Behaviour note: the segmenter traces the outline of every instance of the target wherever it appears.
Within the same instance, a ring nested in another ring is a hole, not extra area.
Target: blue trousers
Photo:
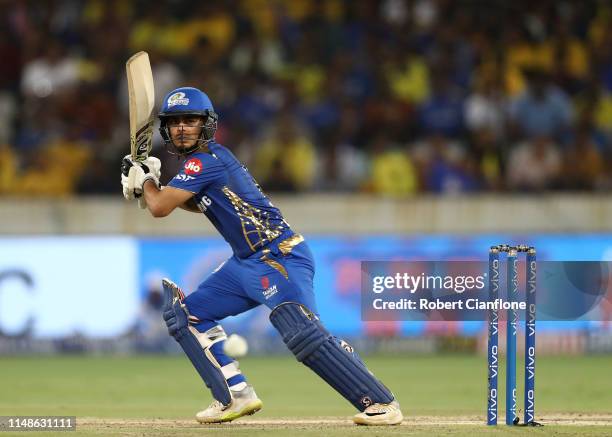
[[[292,248],[291,252],[285,256],[274,242],[267,247],[267,251],[259,251],[247,258],[231,257],[215,271],[199,286],[197,290],[186,297],[185,302],[190,314],[198,318],[200,323],[195,327],[202,332],[216,325],[221,320],[228,316],[237,315],[262,304],[272,309],[281,303],[289,301],[301,303],[318,315],[313,289],[314,263],[312,254],[306,242],[302,242]]]
[[[198,319],[195,328],[201,332],[206,332],[227,316],[237,315],[262,304],[273,309],[286,302],[302,304],[318,316],[313,289],[314,265],[313,258],[307,244],[303,241],[287,250],[289,241],[300,241],[279,238],[277,243],[272,243],[265,248],[245,259],[233,256],[212,273],[194,292],[185,298],[185,303],[190,314]],[[284,305],[271,314],[277,316],[271,321],[283,336],[283,340],[298,359],[310,368],[361,411],[373,403],[388,403],[395,399],[393,395],[367,368],[359,356],[349,344],[333,336],[322,327],[319,321],[312,318],[302,308],[295,305]],[[212,345],[210,350],[218,363],[231,391],[238,392],[247,386],[246,378],[223,350],[223,340]]]

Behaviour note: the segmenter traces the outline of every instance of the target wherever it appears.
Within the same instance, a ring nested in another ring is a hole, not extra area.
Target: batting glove
[[[124,197],[128,200],[138,199],[139,205],[142,209],[146,209],[146,203],[143,194],[143,189],[144,183],[148,180],[153,180],[155,184],[159,187],[159,179],[161,175],[161,163],[159,159],[154,157],[149,157],[143,161],[134,162],[130,155],[126,155],[122,160],[121,171],[122,184]]]

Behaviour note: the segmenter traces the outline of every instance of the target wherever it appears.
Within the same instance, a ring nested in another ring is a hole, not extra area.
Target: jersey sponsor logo
[[[174,178],[175,180],[187,182],[188,181],[197,179],[195,177],[184,174],[180,173],[182,174],[177,174]]]
[[[193,175],[198,174],[202,171],[203,167],[202,163],[201,162],[198,158],[193,158],[186,162],[184,166],[185,172],[188,175]]]
[[[278,293],[277,285],[275,284],[271,286],[270,285],[270,281],[268,277],[269,276],[264,276],[262,277],[261,278],[261,283],[263,290],[264,288],[263,295],[266,300],[267,300],[273,296]]]
[[[179,105],[185,106],[189,104],[189,98],[185,98],[185,93],[181,92],[178,92],[173,94],[167,99],[168,108],[170,108],[174,106]]]
[[[276,285],[272,285],[274,286],[269,287],[263,291],[263,295],[266,300],[270,299],[270,298],[276,294],[277,294],[278,290]]]

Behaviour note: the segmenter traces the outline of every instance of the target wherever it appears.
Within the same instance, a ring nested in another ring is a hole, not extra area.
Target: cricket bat
[[[131,156],[134,161],[142,161],[147,158],[152,148],[152,138],[154,119],[153,111],[155,102],[154,87],[153,77],[148,54],[142,50],[130,57],[126,63],[126,68],[129,99],[130,137]],[[144,202],[144,196],[139,199],[139,206],[144,209],[146,205]]]

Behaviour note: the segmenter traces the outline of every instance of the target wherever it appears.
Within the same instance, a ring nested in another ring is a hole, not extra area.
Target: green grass
[[[0,415],[73,415],[79,417],[130,419],[170,419],[191,420],[196,411],[208,405],[210,395],[186,358],[149,356],[127,357],[94,357],[63,356],[59,357],[0,357]],[[464,415],[484,417],[486,401],[486,358],[481,356],[444,355],[436,356],[403,356],[366,356],[367,364],[395,393],[406,416],[451,416]],[[291,357],[247,357],[241,361],[241,368],[264,402],[264,409],[254,417],[258,419],[290,417],[342,416],[349,417],[354,413],[353,408],[317,377]],[[537,363],[536,390],[536,412],[538,416],[561,413],[574,414],[612,414],[612,356],[588,356],[584,357],[539,357]],[[431,433],[431,427],[405,427],[372,430],[354,427],[318,430],[302,425],[294,429],[252,427],[220,427],[209,429],[182,425],[180,435],[201,435],[205,431],[211,435],[225,435],[229,430],[236,435],[283,435],[299,431],[300,435],[382,435],[414,433]],[[170,430],[132,425],[119,429],[104,426],[88,428],[86,435],[163,435]],[[510,434],[523,433],[525,429],[488,428],[462,425],[442,428],[445,434],[459,435],[479,433]],[[564,427],[552,426],[527,432],[563,435],[577,433],[595,435],[601,431],[612,432],[604,427]],[[503,414],[503,362],[500,377],[500,413]],[[519,407],[522,408],[522,377],[519,372]]]

